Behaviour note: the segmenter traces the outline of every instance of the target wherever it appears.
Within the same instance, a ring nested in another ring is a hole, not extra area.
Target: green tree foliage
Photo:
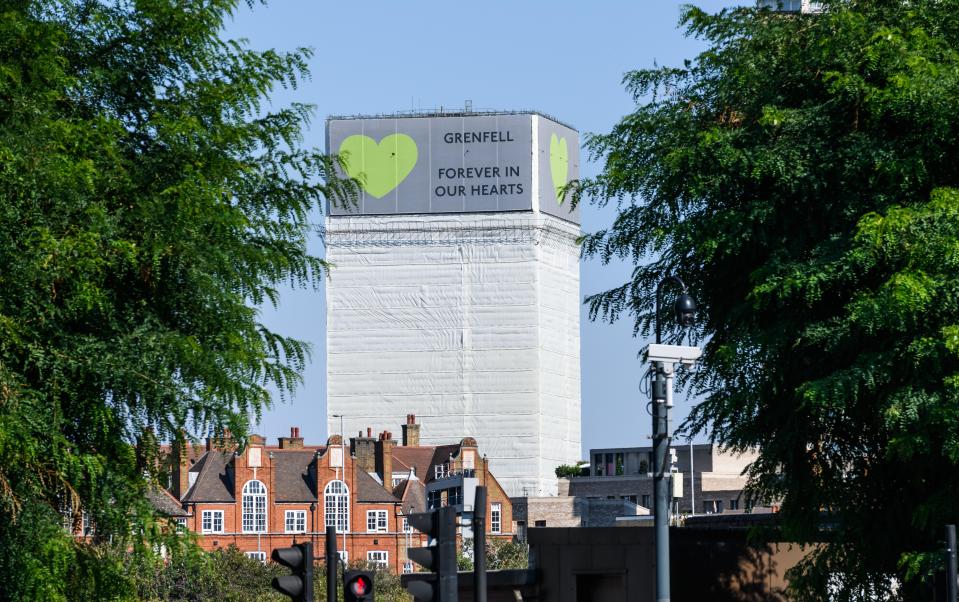
[[[136,598],[144,602],[203,602],[207,601],[240,602],[282,602],[290,599],[272,589],[271,582],[274,577],[290,574],[288,568],[272,563],[264,563],[248,557],[234,546],[208,553],[192,548],[187,548],[174,554],[166,561],[144,555],[125,557],[129,562],[128,571],[136,587]],[[402,586],[396,574],[378,564],[361,562],[350,564],[350,568],[370,570],[374,576],[376,599],[385,602],[409,602],[411,598]],[[322,562],[314,566],[314,597],[316,601],[326,600],[327,589],[326,568]],[[338,600],[343,600],[342,572],[338,572],[338,580],[334,585]]]
[[[612,227],[583,237],[584,254],[607,260],[624,257],[638,264],[629,283],[588,298],[591,315],[611,320],[630,315],[638,332],[649,334],[656,284],[669,273],[682,275],[701,306],[700,324],[691,335],[705,341],[702,369],[691,384],[702,396],[685,427],[688,433],[709,432],[716,441],[740,450],[760,445],[760,456],[750,469],[752,496],[781,501],[786,535],[800,541],[820,540],[820,512],[830,512],[831,538],[794,574],[793,589],[807,599],[846,599],[915,597],[941,546],[943,524],[959,521],[959,337],[959,192],[959,126],[959,3],[954,0],[828,1],[821,15],[779,14],[742,7],[711,15],[689,7],[681,18],[689,33],[707,41],[708,49],[679,68],[655,68],[628,73],[624,81],[638,106],[607,134],[589,138],[590,154],[605,161],[603,173],[568,190],[574,199],[619,204]],[[672,329],[671,343],[683,336]]]
[[[169,601],[202,602],[208,600],[243,602],[258,600],[280,602],[289,599],[272,589],[271,582],[274,577],[290,573],[285,567],[271,563],[265,564],[250,558],[233,546],[207,553],[195,548],[186,548],[165,561],[148,555],[131,555],[130,575],[136,586],[136,598],[145,602],[165,602]],[[319,584],[325,594],[325,580]]]
[[[529,557],[529,549],[527,544],[500,538],[486,538],[486,570],[528,569]],[[463,539],[461,547],[457,552],[457,565],[459,571],[470,571],[474,570],[473,553],[473,539]]]
[[[326,266],[306,250],[310,215],[323,199],[354,199],[354,184],[331,178],[331,160],[301,145],[300,132],[309,119],[310,107],[267,108],[263,103],[275,86],[293,86],[306,75],[307,50],[255,52],[218,36],[235,7],[235,0],[10,0],[0,6],[0,552],[1,599],[120,599],[133,591],[110,561],[98,562],[100,546],[74,543],[61,527],[61,512],[87,511],[95,527],[94,541],[148,553],[163,530],[144,500],[145,474],[156,474],[159,442],[229,429],[242,441],[249,421],[270,404],[267,385],[288,394],[296,385],[309,349],[304,343],[268,330],[259,321],[258,305],[276,302],[280,285],[311,286]]]
[[[582,461],[574,465],[560,465],[556,467],[554,472],[558,478],[564,478],[584,476],[584,471],[588,472],[588,462]]]

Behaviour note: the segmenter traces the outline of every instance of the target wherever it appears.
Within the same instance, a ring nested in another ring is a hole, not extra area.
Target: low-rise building
[[[650,525],[649,516],[653,508],[654,486],[651,447],[591,449],[587,476],[559,479],[558,497],[512,497],[518,536],[525,540],[526,529],[533,527],[592,527]],[[682,478],[682,496],[673,499],[673,515],[737,513],[756,510],[767,512],[771,509],[750,502],[743,493],[748,479],[743,473],[756,456],[755,452],[736,454],[724,451],[711,443],[672,447],[674,478]]]
[[[673,468],[682,479],[682,497],[674,500],[674,512],[680,514],[710,514],[728,512],[740,512],[752,509],[743,492],[748,480],[743,471],[758,457],[755,451],[739,454],[725,451],[712,444],[679,445],[671,448],[674,457]],[[595,499],[626,499],[646,508],[652,508],[654,492],[653,488],[652,447],[646,447],[591,449],[590,454],[590,476],[569,479],[568,495]]]
[[[513,514],[517,524],[517,538],[524,542],[526,538],[526,528],[531,527],[609,527],[616,526],[619,519],[626,517],[634,519],[650,516],[650,510],[625,499],[606,499],[565,496],[552,496],[548,497],[530,497],[512,498]]]
[[[238,449],[228,440],[207,440],[206,450],[172,450],[172,495],[185,511],[185,527],[198,534],[201,547],[210,550],[233,545],[252,557],[265,560],[275,548],[312,540],[316,555],[322,554],[327,525],[336,529],[338,551],[347,561],[362,560],[386,566],[400,573],[414,570],[406,555],[407,548],[425,545],[424,537],[408,527],[407,515],[450,504],[467,518],[473,515],[476,486],[487,486],[487,530],[490,537],[512,538],[515,533],[510,501],[488,468],[474,439],[467,437],[453,445],[419,446],[419,426],[411,414],[402,428],[402,442],[397,442],[387,430],[374,437],[369,429],[346,442],[335,434],[322,446],[306,446],[296,426],[273,447],[254,434],[244,449]]]

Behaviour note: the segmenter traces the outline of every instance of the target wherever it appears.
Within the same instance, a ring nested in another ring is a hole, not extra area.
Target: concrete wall
[[[617,517],[642,516],[649,515],[650,510],[622,499],[589,499],[578,497],[539,497],[537,498],[512,498],[514,520],[525,522],[528,527],[533,528],[539,523],[546,527],[615,527]]]

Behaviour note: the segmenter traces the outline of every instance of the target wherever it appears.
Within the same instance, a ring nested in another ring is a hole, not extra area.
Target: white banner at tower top
[[[362,190],[357,207],[328,207],[328,215],[377,215],[501,212],[508,211],[539,211],[578,224],[580,220],[578,208],[571,213],[569,200],[563,198],[564,186],[579,178],[579,145],[577,131],[537,113],[464,113],[387,117],[330,118],[327,123],[327,152],[338,154],[346,166],[343,175],[359,179]]]

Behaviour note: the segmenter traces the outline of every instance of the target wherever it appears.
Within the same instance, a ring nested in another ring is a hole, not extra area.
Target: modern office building
[[[381,117],[332,118],[327,125],[327,148],[345,160],[345,173],[361,182],[362,192],[355,207],[329,207],[325,235],[328,261],[334,265],[327,283],[327,401],[330,432],[356,432],[369,426],[377,431],[401,421],[409,411],[415,414],[424,427],[424,444],[440,443],[470,432],[487,455],[490,466],[510,495],[555,495],[555,466],[575,462],[580,456],[580,366],[579,217],[562,198],[565,185],[578,177],[578,139],[576,131],[539,113],[444,113]]]
[[[675,500],[674,511],[683,514],[708,514],[743,511],[751,508],[743,492],[748,480],[743,472],[756,457],[756,452],[737,454],[722,450],[713,444],[676,445],[671,449],[675,455],[674,469],[683,481],[681,498]],[[590,476],[569,479],[569,496],[606,499],[623,498],[650,509],[653,505],[652,447],[590,449]]]
[[[762,8],[767,8],[776,12],[789,13],[798,13],[805,14],[818,13],[822,11],[822,3],[815,0],[757,0],[757,7]]]

